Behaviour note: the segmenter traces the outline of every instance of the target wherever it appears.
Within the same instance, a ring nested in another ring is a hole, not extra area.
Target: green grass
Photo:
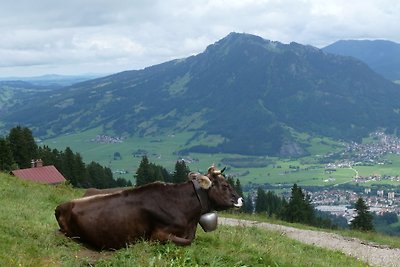
[[[178,247],[172,244],[161,245],[156,243],[140,242],[127,248],[112,252],[108,251],[102,252],[91,251],[80,244],[72,241],[58,233],[58,226],[54,216],[54,209],[59,203],[82,195],[83,191],[74,189],[66,185],[56,186],[43,185],[23,181],[5,174],[0,173],[0,266],[139,266],[265,266],[366,266],[365,264],[342,253],[319,248],[289,239],[279,233],[250,227],[236,227],[220,226],[215,232],[205,233],[199,228],[196,238],[191,246],[185,247]]]
[[[243,159],[232,166],[228,166],[228,173],[246,173],[239,177],[242,185],[249,183],[263,184],[268,183],[274,184],[279,183],[320,186],[346,183],[350,182],[355,175],[355,171],[348,168],[340,168],[331,173],[325,172],[325,165],[316,163],[318,156],[341,149],[342,145],[326,138],[312,137],[298,134],[298,138],[311,145],[307,148],[314,155],[304,158],[290,160],[273,157],[255,157],[231,154],[207,154],[191,153],[189,157],[200,160],[187,165],[193,171],[205,171],[213,163],[224,167],[223,159]],[[116,174],[115,178],[122,177],[132,181],[137,168],[141,162],[141,157],[133,157],[132,153],[138,150],[144,150],[148,152],[149,160],[166,168],[172,172],[176,162],[180,157],[175,152],[185,148],[189,145],[202,144],[216,145],[224,140],[219,136],[212,136],[200,135],[196,136],[194,132],[184,132],[177,134],[172,133],[161,135],[143,137],[133,136],[126,139],[123,143],[113,144],[101,144],[89,141],[102,132],[99,128],[75,134],[66,135],[43,141],[49,147],[64,150],[68,145],[75,152],[80,152],[85,162],[95,161],[114,170],[126,170],[129,174]],[[366,176],[374,174],[400,175],[400,155],[389,155],[388,158],[394,162],[390,165],[360,166],[353,167],[362,175]],[[119,152],[123,159],[114,160],[113,156],[115,152]],[[391,184],[387,180],[380,183]],[[245,161],[250,163],[245,167]],[[299,169],[292,169],[296,165]],[[259,164],[263,167],[255,167]]]

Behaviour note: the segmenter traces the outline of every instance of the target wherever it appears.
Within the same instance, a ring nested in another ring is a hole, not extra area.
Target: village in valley
[[[393,176],[374,173],[367,176],[360,176],[357,170],[357,166],[371,166],[393,164],[384,157],[389,154],[393,154],[400,155],[400,138],[394,136],[388,135],[381,131],[377,131],[369,135],[371,142],[361,144],[353,142],[346,145],[343,150],[335,154],[328,154],[325,158],[332,159],[325,166],[325,173],[334,172],[338,169],[343,168],[348,168],[354,170],[354,176],[349,178],[347,183],[336,184],[332,186],[323,186],[324,190],[314,188],[304,187],[305,191],[309,195],[313,205],[318,210],[330,213],[337,216],[344,217],[349,222],[354,216],[354,204],[360,196],[362,197],[370,208],[370,211],[380,215],[387,212],[398,214],[400,216],[400,183],[400,174]],[[104,135],[98,135],[90,141],[98,143],[119,143],[124,142],[124,138]],[[141,157],[149,154],[144,150],[139,150],[133,153],[133,157]],[[192,163],[192,161],[181,158],[188,163]],[[334,182],[335,178],[331,178],[328,182]],[[149,155],[156,158],[158,155]]]
[[[372,174],[368,176],[360,176],[354,167],[359,166],[366,166],[392,164],[383,157],[388,154],[400,155],[400,138],[387,135],[381,131],[370,134],[370,138],[375,142],[364,144],[350,143],[342,153],[340,159],[334,162],[326,164],[326,170],[334,170],[340,168],[349,168],[354,170],[354,176],[349,182],[349,187],[345,184],[338,184],[321,191],[307,191],[313,204],[317,210],[328,212],[332,214],[346,218],[348,222],[354,217],[354,211],[353,206],[359,197],[362,197],[370,208],[370,211],[380,215],[387,212],[395,213],[400,216],[400,173],[394,176],[382,174]]]

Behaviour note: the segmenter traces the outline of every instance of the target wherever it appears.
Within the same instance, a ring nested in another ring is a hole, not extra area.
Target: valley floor
[[[218,218],[220,224],[224,225],[251,226],[263,228],[281,232],[281,234],[304,243],[319,247],[330,249],[343,252],[345,254],[356,258],[367,263],[372,266],[383,266],[387,267],[392,266],[399,266],[400,260],[400,250],[365,242],[355,238],[348,238],[336,234],[319,231],[306,230],[285,226],[261,222],[246,220],[227,218],[222,218]]]

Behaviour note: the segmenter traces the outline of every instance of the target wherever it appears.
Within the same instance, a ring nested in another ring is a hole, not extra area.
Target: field
[[[222,140],[217,136],[206,137],[202,136],[194,136],[194,132],[186,132],[178,134],[170,134],[148,137],[139,137],[135,136],[124,139],[122,143],[103,143],[91,141],[100,133],[100,128],[76,134],[65,135],[54,139],[45,140],[41,143],[63,151],[68,145],[74,152],[79,152],[87,163],[95,161],[112,169],[115,177],[122,177],[133,181],[135,172],[141,161],[141,157],[145,152],[151,162],[158,164],[172,171],[177,160],[183,158],[189,161],[188,165],[191,170],[203,172],[212,164],[228,167],[227,173],[237,175],[243,185],[249,183],[262,184],[266,183],[275,184],[291,184],[296,183],[303,186],[308,185],[316,185],[320,186],[347,183],[357,174],[365,176],[376,174],[400,175],[400,157],[396,155],[388,156],[394,164],[388,165],[362,166],[354,166],[353,169],[347,168],[339,168],[332,172],[326,172],[325,165],[318,163],[317,159],[322,155],[340,150],[344,145],[325,138],[299,136],[299,140],[304,139],[310,144],[308,148],[313,156],[297,159],[284,159],[273,157],[256,157],[217,153],[219,154],[207,154],[193,153],[189,155],[179,156],[176,152],[185,148],[189,144],[216,144]]]
[[[255,228],[221,226],[214,232],[206,233],[199,229],[194,243],[188,247],[178,247],[172,244],[161,245],[156,243],[140,242],[132,246],[116,251],[107,251],[99,252],[91,250],[80,244],[70,240],[59,234],[57,222],[54,217],[54,209],[59,203],[82,195],[82,190],[73,189],[67,185],[54,186],[44,185],[21,181],[17,178],[0,173],[0,204],[2,208],[0,215],[0,266],[105,266],[232,266],[366,266],[365,264],[341,253],[318,248],[291,240],[279,233]]]

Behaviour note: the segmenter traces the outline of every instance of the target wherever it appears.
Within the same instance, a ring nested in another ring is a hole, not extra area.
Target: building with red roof
[[[39,159],[40,160],[32,161],[32,168],[21,169],[15,170],[11,172],[13,175],[22,179],[46,184],[57,184],[65,182],[66,180],[60,172],[53,165],[47,166],[43,166],[43,161]]]

